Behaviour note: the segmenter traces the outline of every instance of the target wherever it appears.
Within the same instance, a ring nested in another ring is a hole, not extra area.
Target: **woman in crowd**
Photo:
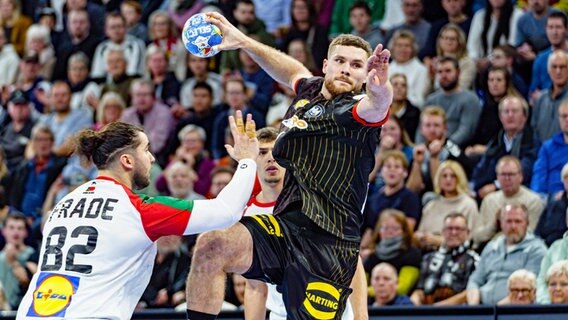
[[[434,81],[433,86],[434,91],[439,88],[439,80],[436,71],[436,63],[438,59],[444,56],[449,56],[458,60],[460,69],[459,80],[459,86],[463,89],[471,89],[475,80],[476,72],[475,62],[467,55],[467,49],[466,36],[461,28],[457,25],[452,23],[448,23],[441,30],[438,36],[436,45],[437,55],[435,58],[431,59],[425,58],[424,63],[429,68],[430,76]]]
[[[150,44],[147,49],[145,54],[146,66],[146,71],[147,75],[154,84],[156,101],[158,101],[171,107],[179,102],[179,96],[181,84],[177,79],[172,71],[168,71],[168,62],[165,50],[159,47],[154,44]]]
[[[69,58],[67,69],[67,74],[68,82],[72,91],[72,95],[70,104],[72,109],[89,108],[91,105],[90,100],[93,104],[93,109],[95,109],[98,104],[98,97],[100,96],[101,90],[99,86],[89,78],[89,58],[82,52],[77,52]]]
[[[14,47],[14,48],[20,57],[24,55],[26,40],[26,31],[32,24],[32,20],[28,17],[21,14],[21,2],[18,0],[0,0],[0,27],[4,29],[6,38]]]
[[[422,215],[418,230],[415,234],[415,238],[423,250],[428,251],[436,250],[442,242],[442,232],[443,222],[446,215],[453,212],[457,212],[461,213],[466,217],[469,230],[474,229],[478,214],[478,209],[476,201],[469,196],[468,181],[465,172],[458,162],[452,160],[448,160],[441,163],[436,173],[434,180],[434,188],[436,197],[428,202],[423,208]]]
[[[181,80],[185,78],[185,65],[187,52],[178,33],[177,27],[171,19],[166,11],[158,10],[152,13],[149,18],[148,27],[149,41],[165,51],[168,62],[168,70],[175,72],[177,79]]]
[[[124,101],[121,96],[117,93],[112,91],[104,94],[101,99],[97,108],[96,113],[96,117],[97,121],[94,125],[94,130],[98,131],[99,130],[106,125],[112,122],[119,121],[120,118],[124,109],[126,109],[126,105]]]
[[[290,41],[287,48],[287,53],[294,58],[302,63],[313,74],[317,76],[324,76],[321,70],[316,68],[313,56],[310,48],[304,39],[298,38]]]
[[[568,304],[568,260],[561,260],[554,263],[549,269],[547,273],[546,281],[548,288],[548,292],[551,304]]]
[[[395,267],[399,275],[399,283],[397,292],[401,294],[407,294],[411,291],[419,277],[419,271],[421,259],[421,255],[420,251],[413,243],[413,232],[408,224],[404,213],[395,209],[386,209],[381,213],[373,234],[373,243],[371,247],[363,250],[362,254],[364,257],[364,269],[369,275],[373,267],[382,262],[387,262]]]
[[[25,55],[37,55],[41,68],[38,74],[45,79],[51,79],[56,60],[55,51],[51,41],[51,37],[49,29],[43,25],[35,24],[28,28],[26,35]]]
[[[419,124],[420,118],[420,110],[408,100],[408,79],[403,73],[395,73],[390,77],[390,81],[393,87],[393,101],[390,108],[392,114],[398,118],[402,124],[402,126],[408,134],[411,141],[414,141]]]

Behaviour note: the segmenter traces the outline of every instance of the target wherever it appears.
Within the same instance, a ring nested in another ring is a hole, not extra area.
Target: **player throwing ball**
[[[38,271],[32,278],[29,288],[18,309],[17,319],[35,319],[45,317],[52,319],[130,319],[135,308],[150,279],[156,254],[156,241],[160,236],[192,234],[229,227],[240,219],[253,187],[256,168],[255,160],[259,152],[258,141],[255,136],[255,126],[250,116],[244,124],[242,114],[238,111],[235,118],[230,117],[229,122],[235,142],[234,147],[227,146],[228,153],[240,163],[232,180],[216,199],[188,201],[165,197],[151,197],[135,194],[132,190],[146,187],[149,183],[150,168],[155,159],[151,153],[148,138],[140,128],[120,122],[111,123],[99,132],[88,130],[82,131],[77,138],[77,153],[92,160],[99,170],[99,177],[82,185],[66,196],[57,204],[46,219]]]
[[[273,152],[276,161],[286,169],[284,187],[276,203],[273,215],[260,215],[244,218],[230,229],[203,234],[198,240],[187,285],[188,319],[214,319],[220,310],[224,294],[225,272],[240,273],[247,278],[276,284],[281,287],[289,319],[339,319],[351,290],[349,286],[355,273],[359,252],[361,212],[367,193],[368,176],[374,165],[374,152],[377,144],[380,126],[387,120],[393,93],[388,78],[388,61],[391,54],[379,44],[373,51],[364,39],[351,35],[340,35],[331,42],[323,67],[324,77],[315,77],[298,61],[274,49],[247,37],[218,13],[208,13],[208,21],[220,27],[224,38],[215,50],[243,49],[275,80],[294,89],[297,95],[285,116]]]

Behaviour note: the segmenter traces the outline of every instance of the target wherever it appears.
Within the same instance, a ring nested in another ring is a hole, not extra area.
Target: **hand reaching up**
[[[232,158],[238,161],[245,158],[256,159],[259,153],[259,143],[256,137],[256,130],[255,123],[252,119],[252,115],[247,113],[246,123],[243,122],[243,116],[241,111],[236,111],[236,116],[229,116],[229,122],[231,131],[234,141],[234,146],[224,145],[227,151]]]

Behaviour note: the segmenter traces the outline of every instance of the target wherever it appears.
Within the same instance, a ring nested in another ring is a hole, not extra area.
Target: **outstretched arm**
[[[298,79],[313,76],[303,64],[291,57],[269,46],[263,44],[247,36],[234,26],[222,15],[216,12],[210,12],[206,14],[208,18],[207,21],[219,27],[222,33],[223,37],[222,43],[213,48],[220,51],[239,49],[245,50],[260,67],[270,75],[275,80],[292,88]]]
[[[368,72],[366,84],[366,97],[362,99],[357,107],[357,114],[364,120],[370,123],[376,123],[384,120],[387,116],[393,97],[393,90],[388,77],[388,65],[390,54],[388,50],[383,48],[382,44],[378,44],[373,53],[367,62]]]

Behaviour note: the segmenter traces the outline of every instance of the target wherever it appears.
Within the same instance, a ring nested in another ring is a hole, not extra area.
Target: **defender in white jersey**
[[[257,138],[260,144],[259,154],[256,159],[257,167],[257,173],[261,187],[261,191],[251,197],[244,210],[243,216],[268,215],[272,215],[276,201],[283,187],[285,169],[278,165],[272,155],[272,150],[276,139],[278,135],[278,129],[266,127],[257,131]],[[278,292],[276,285],[255,280],[251,280],[247,279],[247,283],[245,291],[245,319],[250,320],[265,319],[266,308],[270,310],[270,320],[286,320],[287,314],[281,293]],[[360,297],[361,292],[363,294],[362,303],[359,307],[358,312],[367,313],[366,296],[366,290],[364,287],[363,292],[354,291],[353,297]],[[353,309],[350,302],[348,303],[342,317],[343,320],[349,320],[354,319]],[[363,272],[363,268],[359,271]]]
[[[246,127],[239,111],[235,118],[230,118],[231,130],[235,139],[234,147],[227,146],[229,154],[240,162],[232,180],[216,199],[188,201],[165,197],[150,197],[135,194],[132,190],[148,186],[150,168],[154,158],[150,152],[148,138],[140,128],[124,123],[112,123],[99,132],[84,130],[78,137],[77,152],[93,161],[99,170],[101,176],[79,187],[65,197],[54,207],[45,224],[43,242],[40,255],[38,271],[33,277],[18,310],[17,319],[87,319],[130,319],[137,304],[150,279],[156,253],[156,239],[166,235],[187,235],[230,226],[239,220],[244,206],[253,188],[256,164],[253,160],[258,154],[258,142],[255,137],[254,123],[249,115]]]

